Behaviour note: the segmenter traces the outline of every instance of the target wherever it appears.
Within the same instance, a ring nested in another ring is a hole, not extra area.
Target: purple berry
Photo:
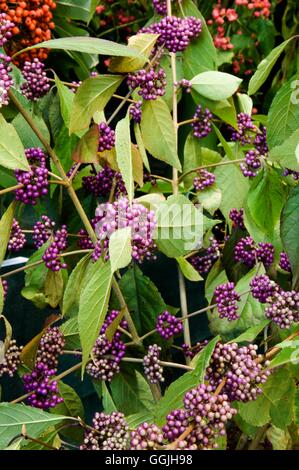
[[[161,347],[155,344],[149,346],[147,355],[143,357],[143,362],[144,372],[149,382],[153,384],[157,384],[164,381],[163,372],[163,368],[160,364],[160,359]]]
[[[0,47],[3,47],[13,35],[12,30],[15,26],[15,24],[11,21],[6,13],[0,13]]]
[[[56,231],[54,234],[52,242],[46,250],[42,258],[45,263],[46,267],[54,272],[60,271],[62,269],[66,269],[67,265],[62,261],[61,255],[67,246],[67,235],[68,237],[67,227],[64,225],[62,225],[61,229]]]
[[[291,273],[292,272],[291,267],[288,256],[286,252],[281,252],[280,254],[280,258],[279,265],[281,268],[282,269],[286,271]]]
[[[26,241],[26,239],[25,235],[22,231],[18,222],[15,218],[13,221],[11,229],[10,237],[7,248],[9,251],[16,252],[20,251],[25,245]]]
[[[56,224],[48,217],[44,215],[43,215],[40,220],[36,222],[33,228],[33,239],[34,245],[37,249],[41,247],[44,243],[48,241],[52,234]]]
[[[261,131],[257,132],[254,142],[255,149],[256,149],[259,154],[263,156],[267,156],[269,149],[268,150],[267,139],[267,130],[263,125]]]
[[[183,345],[182,343],[182,347],[185,357],[187,357],[193,359],[208,343],[209,341],[207,340],[203,340],[205,341],[198,342],[193,346],[192,347],[184,343]]]
[[[265,243],[261,242],[256,245],[253,239],[249,236],[243,238],[236,244],[234,252],[234,257],[235,261],[241,262],[245,264],[249,267],[253,267],[257,262],[262,262],[265,267],[270,267],[274,260],[274,253],[275,253],[273,245],[270,243]]]
[[[2,53],[0,53],[0,108],[4,105],[8,105],[9,103],[9,99],[8,92],[13,85],[14,83],[12,77],[9,75],[12,71],[12,67],[10,66],[11,58]]]
[[[25,374],[23,377],[24,387],[26,392],[31,393],[27,400],[29,405],[41,409],[45,409],[54,408],[58,404],[63,402],[63,398],[59,396],[58,383],[53,379],[56,373],[56,369],[50,369],[47,365],[42,362],[38,362],[30,374]]]
[[[161,314],[158,316],[156,326],[157,331],[163,339],[167,340],[171,338],[176,335],[180,334],[183,330],[183,325],[181,320],[172,315],[166,310]]]
[[[168,442],[173,442],[187,429],[189,425],[189,420],[186,411],[182,409],[177,409],[172,411],[167,415],[166,419],[166,423],[162,428],[164,439],[170,441]]]
[[[194,114],[193,119],[196,120],[192,123],[193,133],[194,137],[200,139],[209,135],[212,130],[212,127],[211,120],[213,116],[211,112],[207,109],[203,110],[202,106],[198,105]]]
[[[299,180],[299,172],[286,168],[285,169],[283,172],[283,176],[287,176],[291,175],[295,181]]]
[[[80,448],[80,450],[93,450],[91,451],[105,450],[114,451],[127,449],[127,443],[129,436],[128,425],[123,414],[119,412],[114,412],[109,415],[102,412],[100,413],[96,413],[92,421],[92,429],[86,429],[83,443]]]
[[[3,300],[5,301],[7,296],[8,290],[8,283],[6,279],[2,279],[0,278],[2,284],[3,294]]]
[[[166,90],[165,89],[167,84],[165,72],[163,68],[159,68],[157,71],[153,68],[149,70],[142,69],[136,72],[128,74],[127,83],[128,87],[132,90],[139,88],[138,93],[144,100],[154,100],[164,95]],[[137,116],[139,116],[141,111],[137,108]],[[136,106],[134,109],[136,110]]]
[[[166,15],[167,13],[167,4],[166,0],[153,0],[153,7],[156,12],[160,15]]]
[[[65,343],[65,339],[63,335],[58,327],[49,327],[43,335],[40,341],[37,353],[36,360],[36,364],[41,362],[47,365],[49,369],[56,369],[58,364],[58,357],[62,354]]]
[[[211,173],[204,169],[202,169],[197,171],[197,176],[194,178],[193,183],[194,189],[197,191],[201,191],[211,186],[215,183],[215,174]]]
[[[281,329],[288,328],[299,321],[299,293],[294,290],[290,291],[285,291],[281,290],[275,290],[272,296],[266,301],[270,304],[265,308],[265,313],[266,317],[270,319],[278,325]]]
[[[103,152],[106,150],[111,150],[115,145],[115,132],[104,122],[103,122],[99,124],[99,133],[100,131],[99,142],[98,150],[99,152]]]
[[[46,74],[45,70],[45,66],[38,58],[34,58],[32,62],[26,61],[24,64],[22,72],[24,77],[26,81],[21,86],[21,90],[23,94],[28,100],[32,101],[36,101],[42,97],[47,94],[50,89],[50,82]]]
[[[231,138],[233,141],[237,141],[241,143],[241,145],[244,145],[248,143],[252,143],[253,141],[253,136],[256,130],[256,126],[254,126],[254,125],[251,118],[252,117],[245,113],[241,113],[237,115],[238,131],[232,127],[229,127],[229,128],[231,132]]]
[[[48,171],[46,167],[46,157],[42,149],[38,148],[31,148],[24,151],[30,166],[30,171],[26,172],[21,170],[15,170],[15,175],[18,183],[24,186],[16,191],[16,199],[21,201],[25,204],[32,205],[36,205],[40,197],[48,194]]]
[[[130,106],[130,111],[129,109],[130,116],[136,124],[141,122],[142,112],[142,101],[138,101]]]
[[[163,441],[163,435],[161,430],[154,424],[150,424],[146,423],[141,424],[137,429],[131,432],[130,450],[153,450],[158,448],[162,445]]]
[[[227,318],[227,320],[231,321],[235,320],[239,318],[238,313],[238,308],[237,304],[240,300],[240,296],[235,290],[235,285],[232,281],[224,284],[217,286],[214,293],[220,318]]]
[[[216,260],[220,257],[220,253],[219,244],[215,238],[211,237],[209,240],[211,245],[201,254],[196,254],[190,257],[190,262],[195,269],[201,274],[207,274],[210,270]]]
[[[245,177],[254,177],[257,175],[258,171],[261,167],[261,156],[258,151],[254,149],[255,150],[250,150],[246,153],[245,158],[245,163],[240,163],[240,168],[242,172]]]
[[[268,298],[272,296],[274,292],[274,291],[278,289],[278,287],[274,281],[270,280],[270,278],[266,275],[257,275],[251,280],[250,284],[252,296],[258,300],[262,303],[266,303]]]
[[[236,208],[232,208],[229,214],[229,216],[233,223],[233,227],[238,227],[242,230],[245,230],[244,219],[244,210],[242,207],[239,212]]]
[[[186,79],[181,79],[181,80],[177,82],[174,84],[177,88],[181,87],[182,88],[187,92],[185,93],[191,93],[192,86],[192,82]]]
[[[20,356],[22,349],[22,347],[18,347],[15,340],[10,340],[8,348],[4,355],[3,359],[1,360],[0,361],[0,378],[5,374],[9,376],[9,377],[13,377],[18,367],[21,363],[21,359]]]
[[[122,177],[121,173],[117,172],[113,170],[107,166],[106,166],[95,175],[83,177],[83,186],[85,190],[91,193],[96,197],[105,196],[109,196],[113,185],[115,181],[115,194],[118,198],[118,196],[126,194],[126,189]]]

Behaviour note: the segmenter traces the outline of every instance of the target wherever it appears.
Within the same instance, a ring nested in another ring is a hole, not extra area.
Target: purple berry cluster
[[[255,400],[262,391],[260,386],[266,381],[271,372],[263,370],[262,365],[258,363],[259,356],[257,354],[257,345],[251,345],[239,347],[237,343],[232,343],[222,344],[220,341],[216,346],[212,355],[205,377],[214,392],[221,382],[226,379],[222,392],[228,396],[230,401],[235,400],[245,402]],[[265,363],[266,367],[269,364]]]
[[[299,172],[286,168],[285,168],[283,172],[283,176],[290,176],[288,175],[292,176],[295,181],[299,180]]]
[[[220,257],[220,253],[219,244],[215,238],[211,237],[209,240],[211,245],[201,254],[196,254],[191,257],[189,261],[196,270],[201,274],[207,274],[210,270],[216,260]]]
[[[243,145],[254,142],[253,141],[253,135],[256,131],[256,127],[253,123],[250,115],[249,115],[245,113],[239,113],[237,117],[238,130],[232,127],[229,127],[229,128],[231,132],[231,138],[233,141],[237,141],[241,143],[241,145]]]
[[[103,450],[114,451],[127,450],[127,443],[129,438],[128,425],[123,414],[119,412],[114,412],[109,415],[102,412],[100,413],[96,413],[92,421],[92,429],[86,429],[83,443],[80,448],[80,450],[89,450],[96,451]]]
[[[26,172],[21,170],[15,170],[15,174],[18,184],[23,184],[22,188],[16,190],[15,194],[17,200],[21,201],[25,204],[32,205],[36,205],[40,197],[48,194],[48,170],[46,167],[46,156],[41,148],[31,148],[24,151],[30,166],[30,171]]]
[[[264,242],[266,243],[261,242],[256,245],[253,239],[249,236],[241,239],[236,245],[234,251],[234,257],[235,261],[245,263],[248,267],[252,267],[258,262],[262,262],[265,267],[270,267],[274,260],[274,255],[275,251],[273,245],[270,243]]]
[[[26,81],[21,85],[21,90],[23,94],[28,100],[32,101],[36,101],[42,97],[47,94],[50,89],[50,82],[46,74],[45,70],[45,66],[38,58],[34,58],[32,62],[26,61],[24,64],[22,71],[24,77]]]
[[[242,172],[245,177],[254,177],[257,175],[258,171],[261,167],[261,156],[259,152],[255,149],[248,151],[245,156],[245,162],[240,163],[240,168]]]
[[[3,293],[3,297],[4,301],[5,301],[8,291],[8,283],[6,279],[2,279],[0,278],[2,285]]]
[[[270,280],[270,278],[266,275],[257,275],[251,280],[250,285],[252,296],[260,302],[262,303],[266,303],[269,297],[271,297],[273,294],[278,288],[278,287],[274,281]]]
[[[37,353],[36,359],[36,363],[43,363],[47,365],[49,369],[56,369],[58,364],[58,357],[62,354],[65,344],[65,340],[64,336],[58,327],[49,327],[43,335],[40,341]]]
[[[174,84],[177,88],[181,87],[182,88],[187,92],[185,93],[191,93],[192,86],[192,82],[186,79],[182,79],[179,81],[174,83]]]
[[[185,357],[192,359],[207,345],[209,341],[207,340],[203,340],[205,341],[198,342],[193,346],[192,347],[187,344],[182,344],[182,347]]]
[[[99,206],[96,212],[96,216],[98,217],[98,221],[95,227],[96,233],[99,241],[96,248],[93,258],[96,260],[102,253],[102,243],[107,250],[110,236],[118,229],[127,227],[131,227],[131,233],[132,255],[133,260],[140,263],[146,259],[153,259],[156,246],[153,239],[153,235],[157,225],[156,217],[154,212],[149,210],[141,204],[137,203],[130,204],[127,198],[123,197],[113,203],[109,203]]]
[[[34,226],[33,229],[33,240],[34,246],[38,249],[46,242],[47,242],[53,233],[56,224],[49,217],[45,215],[42,215],[41,220],[37,221]]]
[[[12,36],[12,30],[15,26],[15,25],[8,17],[5,13],[0,13],[0,47],[3,47],[8,41]]]
[[[24,233],[23,233],[19,224],[17,220],[13,219],[11,230],[10,237],[8,244],[7,249],[12,252],[17,252],[21,250],[24,246],[26,242],[26,238]]]
[[[281,290],[275,290],[272,296],[266,301],[270,304],[265,308],[265,313],[266,317],[270,319],[278,325],[282,329],[291,327],[292,323],[299,322],[299,293],[294,290],[290,291],[285,291]]]
[[[201,105],[198,105],[196,109],[195,113],[193,117],[194,121],[192,124],[193,132],[194,137],[200,139],[209,135],[212,130],[212,125],[211,120],[213,116],[209,109],[203,109]]]
[[[103,152],[106,150],[111,150],[115,145],[115,131],[110,128],[105,122],[101,122],[98,127],[100,136],[99,137],[99,143],[98,150],[99,152]]]
[[[112,310],[107,317],[100,331],[100,334],[93,348],[92,353],[93,360],[86,366],[86,372],[93,378],[110,382],[115,374],[119,373],[120,369],[120,363],[125,354],[126,349],[126,345],[121,339],[121,333],[117,330],[110,342],[105,335],[107,327],[116,319],[120,312],[115,310]],[[124,319],[120,324],[123,328],[127,328],[127,324]]]
[[[170,441],[168,442],[173,442],[179,438],[189,426],[189,420],[186,411],[182,409],[175,409],[169,413],[166,417],[166,424],[162,427],[163,435],[164,439]]]
[[[11,71],[12,73],[12,68],[10,64],[11,62],[11,58],[2,53],[0,53],[0,108],[4,105],[8,105],[9,101],[9,99],[8,92],[13,85],[14,83],[12,78],[10,75]]]
[[[155,344],[149,346],[147,355],[143,357],[143,362],[144,372],[149,382],[153,384],[157,384],[164,381],[163,372],[163,368],[160,364],[160,357],[161,349],[162,348]]]
[[[114,181],[116,185],[115,188],[115,192],[116,196],[120,196],[122,194],[126,194],[126,189],[122,177],[121,173],[116,172],[106,165],[104,168],[95,175],[83,177],[83,186],[85,190],[91,193],[96,197],[104,196],[109,196],[111,191]]]
[[[160,34],[156,44],[160,47],[165,47],[170,52],[177,53],[175,52],[183,51],[188,47],[189,43],[200,35],[202,28],[202,21],[194,17],[189,17],[181,18],[173,16],[166,16],[157,23],[155,23],[141,29],[140,32],[145,33]]]
[[[258,131],[254,140],[254,144],[255,148],[260,155],[267,156],[269,149],[267,143],[267,130],[265,126],[262,126],[262,129]]]
[[[167,4],[166,0],[153,0],[153,7],[156,12],[160,15],[166,15],[167,13]]]
[[[135,123],[139,123],[141,122],[142,114],[142,102],[141,100],[131,105],[129,111],[130,116]]]
[[[94,244],[90,238],[86,230],[84,229],[80,229],[78,233],[78,242],[77,242],[80,249],[84,250],[89,249],[94,249]]]
[[[230,210],[229,217],[232,221],[233,223],[233,227],[238,227],[242,230],[245,230],[244,219],[244,210],[242,207],[239,212],[236,208],[234,208]]]
[[[216,179],[214,174],[204,169],[201,169],[197,171],[197,176],[194,178],[193,183],[194,189],[197,191],[201,191],[213,185],[214,184]]]
[[[128,87],[132,90],[139,88],[138,93],[144,100],[154,100],[164,95],[166,90],[167,81],[166,80],[166,74],[163,68],[159,68],[158,71],[153,68],[149,70],[142,69],[134,73],[129,74],[127,79],[127,83]],[[138,114],[138,108],[137,110],[137,115],[140,114],[140,108]]]
[[[162,432],[160,428],[154,424],[149,424],[146,422],[137,427],[137,429],[131,432],[130,450],[151,450],[158,449],[162,445],[163,441],[163,436]]]
[[[44,409],[54,408],[59,403],[63,402],[63,398],[59,396],[58,383],[53,379],[56,373],[56,369],[50,369],[44,362],[38,362],[31,373],[23,376],[24,387],[26,392],[31,394],[27,399],[29,405],[37,408]]]
[[[67,246],[67,235],[68,237],[67,227],[64,225],[62,225],[61,229],[56,231],[53,236],[53,240],[49,246],[46,250],[42,258],[45,263],[46,267],[54,272],[60,271],[62,269],[66,269],[67,267],[66,263],[63,262],[61,256],[60,256]]]
[[[240,296],[235,290],[235,284],[232,282],[227,282],[229,283],[221,284],[216,287],[214,294],[216,303],[220,318],[227,318],[227,320],[231,321],[235,320],[239,318],[238,313],[238,308],[237,304],[240,300]]]
[[[279,264],[280,268],[288,272],[292,272],[291,267],[288,256],[286,252],[281,252],[280,255],[280,259]]]
[[[9,377],[13,377],[18,367],[21,363],[21,359],[20,356],[22,349],[22,347],[18,347],[15,340],[10,340],[10,342],[7,350],[4,355],[4,357],[0,362],[0,378],[5,374],[9,376]]]
[[[174,336],[180,334],[183,330],[183,326],[182,321],[178,318],[171,314],[166,310],[161,314],[158,316],[156,325],[156,329],[157,331],[163,339],[168,340]]]

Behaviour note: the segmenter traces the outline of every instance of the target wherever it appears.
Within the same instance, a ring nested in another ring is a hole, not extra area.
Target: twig
[[[202,169],[212,168],[220,166],[222,166],[239,163],[245,161],[244,157],[243,159],[239,159],[227,161],[223,161],[213,164],[211,164],[200,166],[191,170],[189,170],[181,175],[180,174],[179,181],[180,183],[188,174],[194,173]]]

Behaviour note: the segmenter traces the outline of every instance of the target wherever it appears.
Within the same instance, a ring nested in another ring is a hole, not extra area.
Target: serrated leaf
[[[142,54],[142,58],[112,58],[112,59],[109,65],[109,71],[113,72],[122,73],[126,73],[133,72],[142,68],[146,61],[146,57],[148,59],[159,36],[158,34],[139,33],[139,34],[130,37],[128,41],[128,46],[140,51],[140,54]]]
[[[126,416],[126,421],[128,425],[130,430],[133,430],[137,428],[137,427],[145,422],[149,423],[149,424],[153,423],[153,419],[154,419],[152,415],[149,411],[141,411],[141,412]]]
[[[1,266],[3,260],[4,260],[7,248],[7,246],[10,236],[11,229],[13,221],[15,207],[15,203],[13,201],[3,215],[0,221],[0,241],[1,239],[0,248],[0,264]]]
[[[131,227],[126,227],[115,231],[112,235],[109,240],[109,252],[111,267],[113,273],[119,269],[124,268],[130,263],[132,258],[131,231]]]
[[[255,400],[246,403],[238,402],[238,411],[241,417],[248,423],[253,426],[262,426],[270,422],[271,418],[270,417],[270,413],[271,401],[262,394]]]
[[[52,410],[51,408],[51,413],[74,417],[76,418],[79,417],[84,419],[84,409],[83,404],[79,396],[72,387],[65,383],[60,380],[58,384],[59,393],[62,397],[64,399],[63,403],[57,405]]]
[[[243,80],[235,76],[223,72],[213,71],[206,71],[208,72],[203,72],[193,77],[191,81],[193,89],[203,96],[213,101],[218,101],[226,99],[231,97],[237,90]]]
[[[132,154],[131,142],[130,131],[130,124],[129,115],[127,114],[125,118],[121,120],[117,123],[115,134],[115,141],[116,155],[117,163],[123,178],[128,195],[129,202],[133,201],[134,193],[133,163]]]
[[[13,125],[6,122],[2,115],[0,115],[0,165],[13,170],[18,169],[25,171],[30,171],[30,167],[26,158],[24,148],[19,136]]]
[[[282,368],[275,371],[270,375],[265,383],[262,387],[263,393],[274,405],[277,404],[282,397],[287,391],[290,387],[293,381],[289,370],[285,368]]]

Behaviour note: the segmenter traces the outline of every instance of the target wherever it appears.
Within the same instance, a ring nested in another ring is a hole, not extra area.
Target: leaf
[[[55,75],[55,81],[59,97],[61,114],[66,127],[69,128],[70,123],[71,113],[73,102],[75,94],[66,86],[61,82],[56,74]]]
[[[25,148],[38,147],[44,148],[44,147],[40,140],[20,112],[13,120],[12,124],[20,139],[22,144]],[[48,143],[50,143],[50,134],[48,129],[42,117],[36,114],[30,113],[32,119],[34,123]]]
[[[0,267],[1,265],[3,260],[4,260],[7,248],[8,242],[10,238],[11,229],[13,221],[15,207],[15,203],[13,201],[3,215],[0,221],[0,241],[1,239],[0,248]]]
[[[48,270],[45,282],[45,294],[47,303],[53,308],[56,308],[62,299],[63,295],[64,283],[62,273],[61,271],[57,272],[53,272],[52,270]]]
[[[177,153],[175,131],[171,115],[167,105],[160,97],[156,100],[143,102],[142,109],[141,130],[142,140],[146,149],[156,158],[165,162],[181,171],[181,165]]]
[[[83,404],[80,398],[73,388],[60,380],[58,385],[59,393],[62,397],[64,401],[56,406],[55,408],[51,409],[51,413],[74,417],[76,418],[79,417],[84,419],[84,409]]]
[[[267,128],[267,142],[270,150],[283,144],[299,127],[299,108],[297,100],[292,99],[294,92],[293,85],[295,78],[292,78],[291,80],[283,84],[276,94],[272,102],[269,110]],[[282,163],[284,160],[284,153],[282,153],[281,157]]]
[[[286,392],[277,403],[271,406],[270,413],[272,420],[273,425],[279,428],[284,429],[291,424],[294,419],[295,415],[295,406],[296,386],[293,380],[292,380],[288,389]]]
[[[267,434],[267,438],[270,442],[274,451],[279,450],[292,450],[292,441],[290,433],[286,430],[284,431],[275,426],[272,425],[267,431],[266,436]]]
[[[275,147],[271,150],[269,155],[271,160],[275,162],[279,162],[281,166],[286,167],[295,171],[299,171],[299,127],[280,145]]]
[[[152,414],[148,411],[147,410],[145,411],[141,411],[140,413],[136,413],[128,416],[126,416],[126,421],[128,425],[130,430],[135,430],[137,427],[145,422],[152,424],[153,422],[153,418]]]
[[[238,411],[241,417],[248,423],[253,426],[262,426],[270,422],[271,418],[270,417],[270,410],[271,404],[270,400],[262,394],[255,400],[251,401],[247,403],[238,402]]]
[[[74,151],[72,156],[72,160],[76,162],[85,164],[90,163],[97,163],[98,159],[97,155],[99,143],[99,138],[100,134],[98,125],[94,124],[85,135],[81,138],[76,147]]]
[[[26,51],[37,48],[45,48],[55,50],[59,50],[81,52],[90,54],[114,56],[127,57],[142,57],[139,51],[130,47],[106,40],[97,38],[80,36],[76,37],[65,37],[42,42],[19,51],[13,56],[15,57]]]
[[[71,318],[68,320],[60,326],[60,329],[65,338],[66,342],[66,348],[69,349],[73,350],[80,349],[81,347],[79,336],[79,334],[78,323],[77,318]]]
[[[246,331],[229,342],[239,343],[246,342],[253,342],[258,335],[270,322],[270,320],[264,320],[260,324],[251,327]]]
[[[179,408],[183,406],[183,399],[186,392],[202,383],[203,383],[205,371],[210,361],[212,354],[219,339],[218,335],[204,347],[202,351],[195,356],[192,361],[192,366],[194,366],[195,370],[184,374],[176,380],[172,382],[159,402],[157,403],[154,414],[154,421],[158,426],[162,426],[165,422],[166,418],[170,411]]]
[[[293,378],[291,376],[290,371],[285,368],[283,368],[275,371],[269,376],[266,382],[262,387],[264,395],[271,401],[274,405],[277,404],[282,397],[288,390],[293,382]]]
[[[138,58],[130,57],[132,58],[112,58],[109,65],[109,71],[113,72],[122,73],[126,73],[133,72],[142,68],[149,57],[151,53],[159,35],[157,34],[140,33],[130,37],[128,41],[128,45],[136,50],[140,51],[142,57]]]
[[[131,231],[131,227],[126,227],[115,231],[112,235],[109,240],[109,253],[111,265],[111,269],[113,273],[119,269],[124,268],[130,263],[132,258]]]
[[[2,280],[0,280],[0,315],[1,315],[3,310],[4,304],[4,292]]]
[[[241,112],[248,114],[250,117],[252,113],[253,103],[252,99],[247,95],[242,93],[237,93],[237,95],[240,111]]]
[[[104,411],[106,414],[110,414],[118,411],[107,387],[105,382],[103,380],[102,385],[102,395],[103,407]]]
[[[74,98],[71,113],[70,123],[69,128],[71,134],[88,128],[91,120],[96,111],[100,112],[103,111],[106,105],[123,80],[123,76],[113,75],[100,75],[98,76],[89,78],[84,81],[77,91]]]
[[[80,294],[84,286],[85,275],[90,264],[90,255],[88,254],[83,257],[75,267],[69,277],[64,294],[63,300],[62,313],[65,316],[72,316],[73,312],[77,313],[79,306]]]
[[[188,260],[183,257],[178,257],[176,259],[184,276],[190,281],[196,282],[202,280],[204,280],[203,279],[199,273],[195,269],[188,261]]]
[[[96,8],[98,4],[98,0],[58,0],[57,7],[55,11],[55,15],[60,16],[64,18],[70,18],[74,20],[80,20],[84,22],[89,22],[95,12]]]
[[[141,154],[137,145],[133,144],[131,146],[132,157],[133,169],[133,177],[135,182],[141,187],[143,186],[143,162]]]
[[[154,404],[153,399],[149,385],[141,374],[136,370],[130,368],[130,372],[122,372],[114,377],[110,385],[113,400],[117,408],[117,410],[126,414],[133,414],[145,410],[152,411]]]
[[[27,434],[34,438],[38,438],[43,431],[49,427],[57,424],[66,419],[70,419],[74,421],[76,419],[58,415],[53,415],[35,408],[21,404],[1,403],[0,406],[0,450],[6,447],[16,435],[20,434],[22,430],[22,426],[26,425],[26,430]]]
[[[294,285],[298,282],[299,278],[299,241],[298,237],[299,209],[299,188],[297,185],[291,192],[282,212],[281,227],[281,236],[285,251],[286,251],[292,268],[293,277],[293,281]]]
[[[25,171],[29,171],[30,169],[28,162],[26,158],[24,148],[19,136],[13,125],[6,122],[2,115],[0,115],[0,165],[13,170],[18,169]]]
[[[135,123],[134,126],[134,130],[136,141],[138,148],[139,151],[142,158],[143,163],[146,169],[150,172],[150,167],[148,159],[146,152],[146,150],[144,146],[142,138],[141,133],[140,127],[138,123]]]
[[[84,371],[85,366],[89,358],[89,355],[99,334],[100,329],[104,321],[107,312],[112,280],[112,275],[110,263],[103,263],[100,259],[92,265],[89,274],[89,278],[81,293],[79,305],[78,323],[83,355],[82,358],[82,370]]]
[[[197,193],[197,201],[202,205],[204,209],[210,213],[212,215],[214,215],[215,211],[220,207],[222,198],[222,194],[221,190],[217,187],[217,184],[213,184],[212,186],[205,189]]]
[[[269,367],[271,368],[275,368],[282,365],[290,363],[293,364],[298,364],[299,352],[299,348],[297,342],[294,342],[294,345],[290,347],[286,347],[281,350],[272,360],[270,363]]]
[[[295,38],[291,37],[278,46],[272,50],[268,56],[260,62],[255,73],[251,78],[249,83],[248,94],[251,95],[257,92],[266,80],[268,77],[273,67],[281,54],[290,41]]]
[[[191,81],[193,89],[203,96],[213,101],[218,101],[226,99],[231,97],[237,90],[243,80],[235,76],[223,72],[213,71],[206,71],[208,72],[203,72],[193,77]]]
[[[44,288],[48,270],[44,263],[41,264],[32,268],[26,269],[25,280],[25,286],[21,292],[23,297],[31,301],[39,308],[43,308],[47,305],[46,298],[44,292]],[[42,257],[50,243],[50,241],[48,241],[31,256],[26,264],[27,265],[33,264],[42,260]]]
[[[115,143],[117,163],[123,178],[128,195],[129,202],[133,201],[134,193],[133,163],[132,154],[131,142],[130,131],[130,124],[129,115],[127,114],[125,118],[121,120],[117,123],[115,134]]]

